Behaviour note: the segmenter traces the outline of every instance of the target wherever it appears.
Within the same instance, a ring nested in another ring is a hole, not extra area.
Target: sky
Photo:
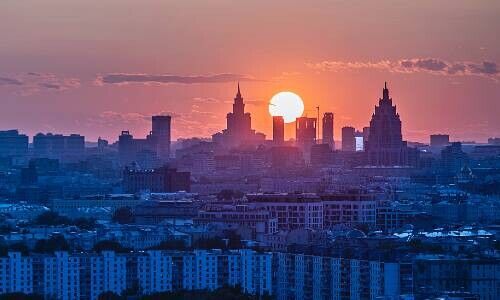
[[[449,133],[452,140],[476,140],[481,142],[500,133],[500,1],[425,0],[419,1],[310,1],[280,0],[267,1],[201,0],[172,1],[166,0],[22,0],[1,0],[0,5],[0,130],[16,128],[30,136],[39,132],[80,133],[91,141],[101,136],[114,142],[122,130],[129,130],[135,137],[144,137],[150,129],[150,117],[154,114],[172,114],[172,137],[206,137],[223,129],[239,80],[247,109],[252,115],[252,128],[271,136],[272,120],[268,112],[268,101],[278,91],[293,91],[303,98],[307,116],[316,116],[316,105],[321,112],[332,111],[335,116],[335,139],[340,139],[340,128],[348,125],[361,129],[368,124],[386,81],[403,123],[403,135],[406,140],[428,142],[428,134]],[[287,138],[293,137],[293,124],[287,127]]]

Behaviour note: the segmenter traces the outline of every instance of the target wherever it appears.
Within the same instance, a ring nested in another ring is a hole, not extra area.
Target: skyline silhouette
[[[360,128],[366,126],[382,82],[389,81],[398,100],[401,115],[405,116],[404,135],[411,141],[426,141],[429,134],[448,133],[456,140],[484,140],[500,132],[499,75],[500,47],[495,28],[499,27],[500,3],[446,1],[439,6],[432,2],[400,3],[381,1],[376,3],[320,2],[313,7],[305,3],[277,1],[271,4],[256,2],[234,4],[230,1],[181,3],[159,2],[139,3],[127,1],[104,3],[96,1],[51,1],[43,4],[37,1],[5,1],[0,4],[0,17],[4,26],[0,56],[0,97],[2,103],[0,129],[18,128],[31,136],[39,132],[80,133],[95,141],[99,135],[111,140],[123,129],[142,135],[148,134],[148,117],[164,112],[173,114],[173,138],[197,136],[207,137],[224,126],[224,116],[230,109],[235,83],[240,80],[244,88],[248,109],[252,113],[256,130],[270,136],[273,122],[267,111],[267,103],[278,91],[289,90],[303,97],[308,115],[315,115],[315,106],[336,114],[335,136],[340,136],[340,128],[348,125]],[[293,130],[287,127],[286,136],[290,137]]]

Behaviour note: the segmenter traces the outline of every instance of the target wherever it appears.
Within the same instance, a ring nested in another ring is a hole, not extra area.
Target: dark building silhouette
[[[444,147],[449,145],[450,143],[449,139],[449,135],[445,134],[432,134],[434,135],[430,135],[430,146],[433,147]]]
[[[129,165],[133,163],[137,164],[139,168],[151,168],[162,162],[168,161],[170,155],[171,131],[171,116],[152,116],[152,129],[145,139],[137,139],[128,131],[123,131],[119,137],[118,143],[119,157],[121,165]]]
[[[463,167],[467,165],[468,161],[468,157],[466,153],[462,150],[462,146],[460,142],[454,142],[450,145],[445,147],[441,152],[441,165],[444,171],[447,173],[455,174],[459,172]]]
[[[179,172],[175,169],[166,166],[151,170],[133,170],[126,167],[123,174],[123,185],[126,193],[135,193],[147,190],[151,192],[167,192],[190,191],[190,172]]]
[[[273,147],[271,150],[271,162],[273,171],[281,172],[284,171],[290,171],[304,168],[304,160],[303,155],[299,148],[290,146],[280,146],[278,147]]]
[[[356,147],[355,132],[356,132],[355,128],[348,126],[342,128],[342,151],[345,151],[352,152],[356,151]]]
[[[284,118],[281,116],[273,116],[273,141],[275,145],[279,145],[284,143]]]
[[[39,133],[33,137],[33,144],[35,157],[53,158],[65,161],[73,161],[81,159],[85,152],[85,137],[78,134],[72,134],[68,136],[57,134],[48,133],[46,134]]]
[[[302,149],[306,157],[308,157],[311,149],[312,145],[316,144],[316,130],[317,122],[316,118],[300,117],[296,119],[296,143],[298,147]]]
[[[333,162],[333,156],[332,151],[329,145],[330,144],[317,144],[312,146],[311,149],[311,165],[314,166],[322,166],[327,165]]]
[[[23,156],[27,155],[28,151],[28,146],[29,140],[28,136],[23,134],[19,134],[18,130],[8,130],[6,131],[0,131],[0,157],[13,156]]]
[[[171,133],[171,117],[169,116],[157,115],[159,116],[152,116],[152,126],[151,137],[155,140],[156,144],[156,152],[160,159],[164,161],[168,160],[170,155]]]
[[[325,112],[322,121],[322,143],[324,144],[328,144],[333,151],[335,149],[334,140],[334,116],[332,112]]]
[[[251,128],[251,114],[245,111],[245,105],[241,93],[239,83],[238,84],[238,89],[233,105],[233,112],[227,113],[227,128],[220,132],[212,135],[212,140],[218,145],[227,148],[237,147],[242,145],[255,144],[261,143],[265,141],[265,135],[257,132]]]
[[[408,165],[408,148],[406,142],[402,140],[401,125],[400,117],[396,110],[396,106],[392,104],[392,98],[389,97],[389,91],[386,83],[383,90],[383,97],[379,99],[379,105],[375,107],[375,111],[370,122],[370,131],[368,141],[366,144],[367,157],[369,165],[384,166]]]

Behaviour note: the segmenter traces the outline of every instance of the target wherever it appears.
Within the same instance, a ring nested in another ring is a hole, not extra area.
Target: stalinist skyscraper
[[[375,111],[370,122],[369,137],[366,144],[368,159],[368,164],[378,166],[399,166],[408,165],[408,148],[406,142],[402,140],[401,123],[400,117],[396,110],[396,106],[392,104],[392,98],[389,97],[389,92],[386,82],[383,91],[383,96],[379,101],[378,106],[375,106]]]
[[[251,114],[245,111],[245,105],[241,93],[239,83],[238,84],[237,94],[234,99],[233,107],[233,111],[227,114],[227,129],[225,129],[221,132],[212,135],[212,138],[215,143],[226,148],[236,147],[247,144],[254,144],[265,141],[265,134],[255,132],[251,127]]]

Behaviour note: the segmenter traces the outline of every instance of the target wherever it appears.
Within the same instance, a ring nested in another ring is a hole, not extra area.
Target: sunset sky
[[[209,136],[225,127],[225,114],[230,111],[238,79],[255,129],[271,136],[271,119],[267,110],[269,99],[279,91],[293,91],[303,98],[308,115],[316,116],[315,107],[335,113],[335,139],[340,139],[340,127],[350,125],[360,129],[367,126],[386,80],[403,123],[403,133],[406,140],[427,142],[431,133],[449,133],[453,140],[485,140],[489,137],[500,136],[500,1],[298,1],[282,0],[264,1],[70,0],[1,0],[0,5],[0,130],[17,128],[31,136],[37,132],[82,133],[91,141],[100,136],[115,141],[121,130],[130,130],[133,135],[141,138],[150,130],[150,115],[164,113],[173,114],[173,137]]]

